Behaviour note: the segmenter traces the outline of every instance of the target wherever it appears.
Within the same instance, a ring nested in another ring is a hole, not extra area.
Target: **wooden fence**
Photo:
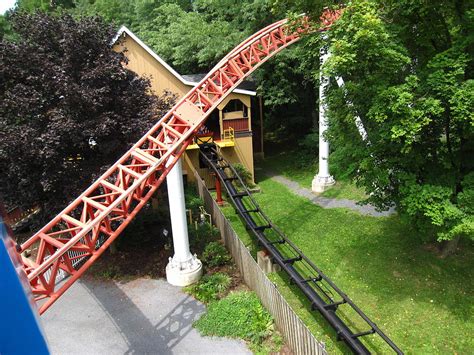
[[[194,172],[196,179],[199,194],[204,201],[206,209],[211,215],[215,224],[219,229],[224,242],[240,272],[244,281],[250,289],[256,292],[263,304],[273,317],[276,325],[282,334],[290,348],[297,354],[309,354],[326,355],[327,353],[323,344],[316,340],[307,327],[295,313],[278,290],[273,282],[269,280],[235,232],[230,223],[225,217],[204,184],[198,173]]]

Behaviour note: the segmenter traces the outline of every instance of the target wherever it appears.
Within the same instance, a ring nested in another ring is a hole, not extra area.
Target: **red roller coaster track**
[[[21,247],[23,265],[36,301],[45,300],[40,303],[39,312],[44,312],[85,272],[124,229],[147,202],[166,177],[168,173],[183,153],[192,140],[194,134],[205,121],[207,117],[228,94],[259,66],[287,46],[299,40],[301,33],[308,30],[307,18],[300,17],[296,26],[290,26],[287,20],[282,20],[270,25],[256,33],[240,44],[218,63],[210,72],[163,117],[125,154],[82,194],[26,242]],[[326,11],[322,18],[322,30],[326,30],[338,16],[339,12]],[[23,255],[27,249],[36,251],[34,260]]]

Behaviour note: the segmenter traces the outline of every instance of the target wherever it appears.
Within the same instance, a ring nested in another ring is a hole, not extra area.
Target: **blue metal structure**
[[[0,355],[15,354],[33,354],[38,355],[49,354],[48,347],[40,325],[36,308],[31,292],[29,284],[15,249],[16,245],[10,236],[9,229],[0,214],[0,279],[1,301],[2,305],[0,315]]]

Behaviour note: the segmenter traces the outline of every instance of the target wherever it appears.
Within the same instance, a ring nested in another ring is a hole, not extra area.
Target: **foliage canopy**
[[[370,196],[368,201],[383,209],[395,204],[406,221],[415,225],[426,238],[442,240],[474,235],[472,203],[474,112],[474,6],[472,0],[400,1],[365,0],[346,3],[342,18],[327,32],[328,39],[312,34],[262,67],[255,75],[259,91],[265,100],[267,138],[280,142],[284,137],[291,142],[305,134],[310,145],[315,139],[318,82],[321,69],[332,77],[343,77],[346,85],[340,89],[333,80],[328,93],[331,127],[328,137],[332,146],[331,164],[340,176],[351,176]],[[190,2],[183,0],[95,0],[66,0],[51,2],[40,0],[19,0],[16,8],[28,11],[41,9],[56,13],[66,11],[74,15],[100,15],[108,22],[127,25],[155,50],[181,72],[204,72],[215,64],[225,53],[242,39],[271,22],[286,16],[304,12],[317,20],[324,7],[340,6],[340,1],[316,0],[245,0],[198,0]],[[369,136],[369,144],[361,140],[354,124],[354,115],[360,116]],[[322,45],[328,45],[333,55],[325,68],[320,68],[319,50]],[[10,33],[9,22],[2,18],[2,35]]]
[[[53,16],[42,13],[30,14],[16,14],[12,16],[12,25],[19,38],[14,42],[4,39],[0,44],[0,65],[2,84],[0,91],[1,105],[0,132],[0,166],[3,176],[0,192],[8,204],[30,207],[34,204],[40,204],[46,217],[50,216],[75,197],[102,171],[119,156],[146,131],[170,104],[167,100],[158,99],[149,93],[149,83],[124,67],[125,55],[111,51],[110,44],[115,33],[114,29],[98,18],[86,18],[76,21],[69,15]]]

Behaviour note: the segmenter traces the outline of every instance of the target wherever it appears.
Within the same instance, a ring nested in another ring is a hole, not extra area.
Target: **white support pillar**
[[[366,141],[368,145],[370,145],[370,141],[368,141],[368,137],[367,132],[359,115],[355,115],[355,123],[359,133],[363,141]],[[336,80],[339,87],[343,89],[345,97],[346,97],[346,102],[349,107],[352,108],[354,107],[353,103],[347,98],[347,93],[344,86],[345,85],[344,81],[342,77],[336,77]]]
[[[202,263],[196,256],[191,254],[189,247],[189,242],[186,215],[181,158],[178,161],[168,174],[166,178],[167,182],[168,193],[171,221],[173,238],[174,256],[169,259],[169,263],[166,267],[166,276],[169,283],[176,286],[186,286],[198,281],[202,274]],[[174,159],[170,158],[169,163]]]
[[[329,144],[324,136],[328,128],[327,113],[327,106],[325,93],[329,83],[329,78],[323,75],[322,70],[320,70],[319,106],[319,170],[312,182],[312,192],[322,192],[335,183],[334,178],[330,175],[329,170],[328,158],[329,156]],[[321,47],[320,54],[320,58],[321,62],[320,67],[322,68],[324,64],[330,56],[330,52]]]

